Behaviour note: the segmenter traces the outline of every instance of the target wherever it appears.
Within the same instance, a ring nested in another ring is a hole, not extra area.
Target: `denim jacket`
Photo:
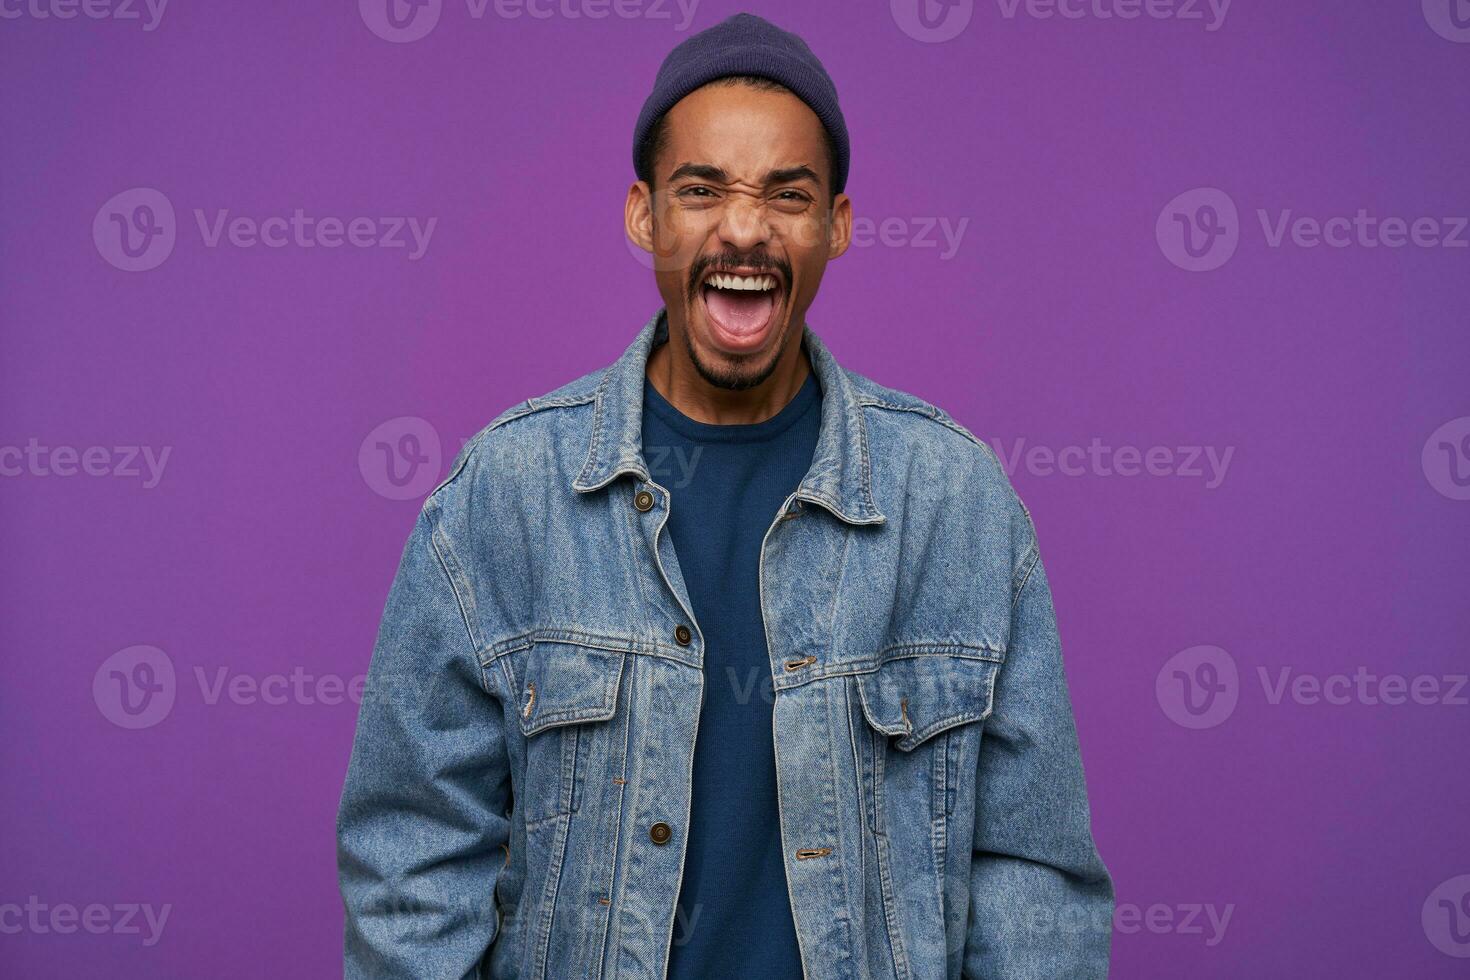
[[[704,644],[666,527],[670,492],[651,475],[639,439],[646,359],[669,331],[661,309],[614,364],[505,411],[467,444],[419,512],[391,587],[370,666],[336,826],[348,977],[653,979],[665,977],[684,860],[695,739],[704,685],[730,681],[702,668]],[[1086,789],[1049,589],[1032,522],[990,448],[937,407],[843,369],[809,327],[802,340],[823,392],[818,443],[807,475],[772,519],[762,542],[758,584],[770,657],[781,848],[804,973],[813,980],[1104,978],[1108,968],[1114,888],[1091,835]]]

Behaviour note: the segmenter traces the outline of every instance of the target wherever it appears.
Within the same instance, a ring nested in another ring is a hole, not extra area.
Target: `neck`
[[[693,362],[682,334],[671,321],[668,341],[655,348],[649,357],[645,371],[646,380],[671,404],[684,415],[699,422],[721,425],[755,424],[773,417],[793,399],[811,372],[811,366],[801,341],[805,328],[794,331],[794,336],[788,339],[773,371],[760,384],[750,388],[734,390],[717,386],[706,380]]]

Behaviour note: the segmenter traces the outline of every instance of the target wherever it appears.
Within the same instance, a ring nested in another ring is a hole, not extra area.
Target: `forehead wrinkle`
[[[678,166],[670,175],[669,182],[684,178],[693,178],[710,180],[730,187],[745,186],[766,188],[774,185],[807,182],[820,185],[820,178],[809,164],[770,168],[758,182],[753,183],[742,178],[732,178],[725,169],[716,165],[686,161]]]

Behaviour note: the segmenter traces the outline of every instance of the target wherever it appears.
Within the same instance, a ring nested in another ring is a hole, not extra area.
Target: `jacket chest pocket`
[[[516,805],[528,826],[578,810],[589,769],[596,767],[607,749],[604,735],[616,713],[625,654],[561,642],[537,641],[533,646],[513,656],[520,728],[525,738],[525,768],[518,788]]]
[[[860,708],[867,728],[863,757],[869,822],[875,833],[885,834],[892,820],[915,820],[926,806],[933,820],[953,814],[959,793],[975,784],[972,770],[977,763],[981,724],[992,712],[995,679],[1000,666],[998,656],[982,650],[984,657],[970,654],[927,653],[886,660],[875,670],[855,677]]]

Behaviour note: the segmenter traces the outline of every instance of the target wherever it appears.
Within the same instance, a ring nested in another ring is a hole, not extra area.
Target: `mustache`
[[[789,263],[781,259],[770,256],[763,250],[742,254],[729,249],[716,255],[704,255],[697,258],[690,266],[688,285],[688,293],[691,301],[695,298],[701,281],[708,270],[713,267],[749,267],[757,273],[770,273],[778,275],[782,283],[790,284],[791,280],[791,268]]]

